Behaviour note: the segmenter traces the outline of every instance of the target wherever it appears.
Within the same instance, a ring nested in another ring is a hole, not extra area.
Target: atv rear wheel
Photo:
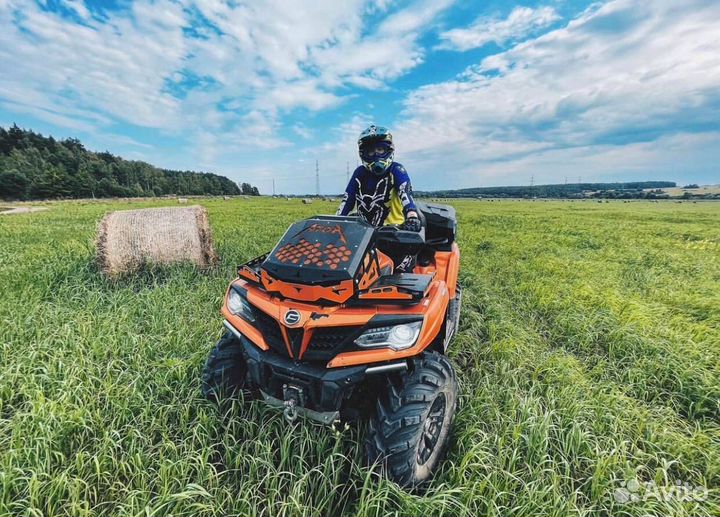
[[[414,368],[403,376],[400,387],[390,383],[389,391],[378,399],[375,417],[370,420],[366,446],[369,463],[379,462],[385,474],[391,479],[406,488],[418,488],[429,480],[444,454],[448,441],[450,429],[456,408],[458,388],[454,371],[448,359],[441,354],[427,353],[413,361]]]
[[[215,345],[208,357],[202,373],[202,392],[205,398],[216,401],[224,397],[236,395],[241,391],[250,389],[247,379],[247,365],[243,355],[241,345],[237,338],[230,332],[226,332]]]

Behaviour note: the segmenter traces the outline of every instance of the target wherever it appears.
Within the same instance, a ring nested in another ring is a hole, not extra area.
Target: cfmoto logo
[[[299,312],[295,309],[291,309],[285,313],[284,321],[287,326],[294,326],[300,322],[301,316]]]

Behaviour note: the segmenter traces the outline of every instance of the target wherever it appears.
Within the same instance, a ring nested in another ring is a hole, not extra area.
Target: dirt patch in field
[[[47,210],[47,207],[17,207],[13,208],[7,207],[0,207],[0,214],[1,215],[19,214],[35,212]]]

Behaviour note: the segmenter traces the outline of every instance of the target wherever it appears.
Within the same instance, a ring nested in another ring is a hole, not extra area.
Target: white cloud
[[[128,120],[147,127],[171,127],[177,123],[179,107],[177,100],[162,93],[163,80],[181,64],[185,50],[180,25],[170,27],[156,24],[145,18],[138,22],[123,18],[114,19],[105,24],[90,20],[86,25],[72,23],[56,15],[42,11],[33,4],[13,4],[15,8],[23,7],[19,24],[14,23],[12,8],[0,13],[0,59],[6,72],[0,78],[0,96],[15,104],[37,106],[38,97],[46,109],[67,115],[77,115],[78,109],[95,112],[100,116]],[[161,1],[159,10],[180,20],[183,12],[173,3]]]
[[[311,138],[313,133],[312,130],[302,123],[298,123],[293,126],[293,132],[302,138],[306,140]]]
[[[14,103],[0,102],[0,106],[15,113],[21,113],[30,115],[57,125],[63,127],[88,132],[94,129],[93,125],[77,117],[72,117],[59,114],[52,110],[48,110],[38,107],[25,104],[18,104]]]
[[[421,0],[383,19],[375,31],[363,36],[358,33],[348,33],[335,45],[318,47],[312,51],[311,62],[322,78],[327,84],[347,83],[362,87],[366,86],[375,89],[381,86],[384,81],[395,79],[423,62],[424,50],[417,42],[423,31],[428,30],[437,16],[451,4],[451,0]]]
[[[90,11],[87,8],[82,0],[65,0],[65,5],[71,9],[81,18],[85,20],[91,17]]]
[[[421,0],[385,18],[380,25],[378,33],[387,37],[391,37],[396,34],[403,34],[414,33],[426,27],[434,21],[438,14],[449,6],[453,0]]]
[[[284,109],[288,110],[293,108],[304,107],[316,111],[336,106],[342,102],[341,98],[335,95],[322,90],[319,86],[318,81],[313,79],[288,82],[284,83],[282,86],[271,90],[267,95],[259,96],[256,102],[257,106],[267,110]]]
[[[546,6],[537,8],[521,7],[514,8],[506,19],[501,19],[483,16],[474,21],[468,28],[454,28],[439,35],[443,42],[438,48],[443,48],[464,51],[480,47],[492,42],[501,45],[509,41],[515,41],[525,37],[538,30],[548,26],[560,18],[554,8]]]
[[[64,4],[62,14],[42,8],[31,0],[0,0],[0,106],[9,111],[28,114],[56,125],[98,135],[104,146],[117,123],[151,128],[164,138],[188,142],[180,154],[160,148],[142,150],[149,161],[186,168],[199,167],[232,173],[239,165],[268,179],[279,168],[295,169],[298,156],[313,162],[319,152],[322,168],[340,186],[348,157],[355,164],[357,133],[370,122],[393,124],[360,112],[330,133],[323,128],[325,145],[292,151],[285,134],[307,139],[314,124],[333,119],[312,113],[339,107],[387,112],[376,98],[362,98],[363,90],[383,90],[382,99],[393,96],[392,82],[434,56],[421,44],[437,26],[451,1],[412,0],[397,7],[383,0],[373,2],[324,0],[308,3],[273,0],[261,4],[220,0],[138,0],[110,12],[80,0]],[[691,0],[680,5],[669,0],[649,2],[619,0],[592,7],[562,28],[535,37],[559,18],[553,7],[517,7],[504,19],[483,17],[441,34],[442,47],[462,50],[493,43],[511,47],[472,66],[452,80],[427,85],[409,93],[394,127],[398,159],[409,167],[418,187],[469,186],[483,181],[506,182],[501,175],[537,172],[536,180],[577,166],[602,174],[627,161],[629,172],[659,168],[675,148],[677,155],[702,148],[716,143],[720,110],[720,38],[715,20],[720,19],[720,4],[714,1]],[[282,127],[288,113],[298,110],[304,123]],[[138,148],[137,144],[118,137],[117,141]]]
[[[4,9],[0,10],[0,99],[14,112],[29,112],[52,123],[89,131],[119,122],[156,129],[165,134],[186,135],[207,148],[197,152],[204,164],[219,156],[222,143],[251,120],[262,130],[262,140],[247,144],[279,147],[289,143],[274,136],[284,113],[298,109],[318,111],[335,107],[354,96],[348,88],[384,89],[387,81],[401,76],[423,60],[418,39],[449,1],[415,0],[389,16],[377,28],[371,24],[388,8],[385,2],[318,0],[310,3],[275,0],[259,3],[216,0],[138,0],[114,10],[90,12],[83,0],[71,0],[62,7],[83,19],[83,23],[28,0],[1,0]]]
[[[715,164],[720,162],[720,131],[700,134],[681,133],[663,136],[652,142],[636,142],[623,145],[594,144],[569,148],[554,148],[523,155],[515,159],[480,162],[475,164],[475,174],[450,167],[431,188],[441,188],[448,183],[454,188],[473,187],[489,185],[528,185],[532,176],[536,184],[564,183],[566,177],[569,182],[621,181],[664,180],[690,183],[698,177],[712,177],[716,172]],[[420,182],[415,179],[416,188],[427,188]]]
[[[720,40],[716,20],[720,19],[720,3],[696,0],[679,5],[671,0],[642,3],[618,0],[585,12],[566,26],[487,58],[452,81],[424,86],[408,96],[397,132],[398,148],[417,159],[418,168],[429,173],[439,165],[457,171],[463,181],[482,181],[493,170],[510,171],[513,163],[528,172],[551,163],[547,157],[564,160],[551,167],[565,166],[578,155],[571,149],[583,149],[584,156],[615,145],[651,142],[675,134],[689,134],[718,129],[720,117]],[[618,168],[608,160],[603,167],[609,172]],[[546,156],[542,164],[534,164],[534,157]]]

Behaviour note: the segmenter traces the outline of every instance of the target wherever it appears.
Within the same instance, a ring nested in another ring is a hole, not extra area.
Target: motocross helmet
[[[363,164],[369,171],[379,176],[386,173],[393,161],[394,151],[394,146],[392,140],[392,136],[387,127],[371,125],[361,133],[358,142],[359,154]]]

